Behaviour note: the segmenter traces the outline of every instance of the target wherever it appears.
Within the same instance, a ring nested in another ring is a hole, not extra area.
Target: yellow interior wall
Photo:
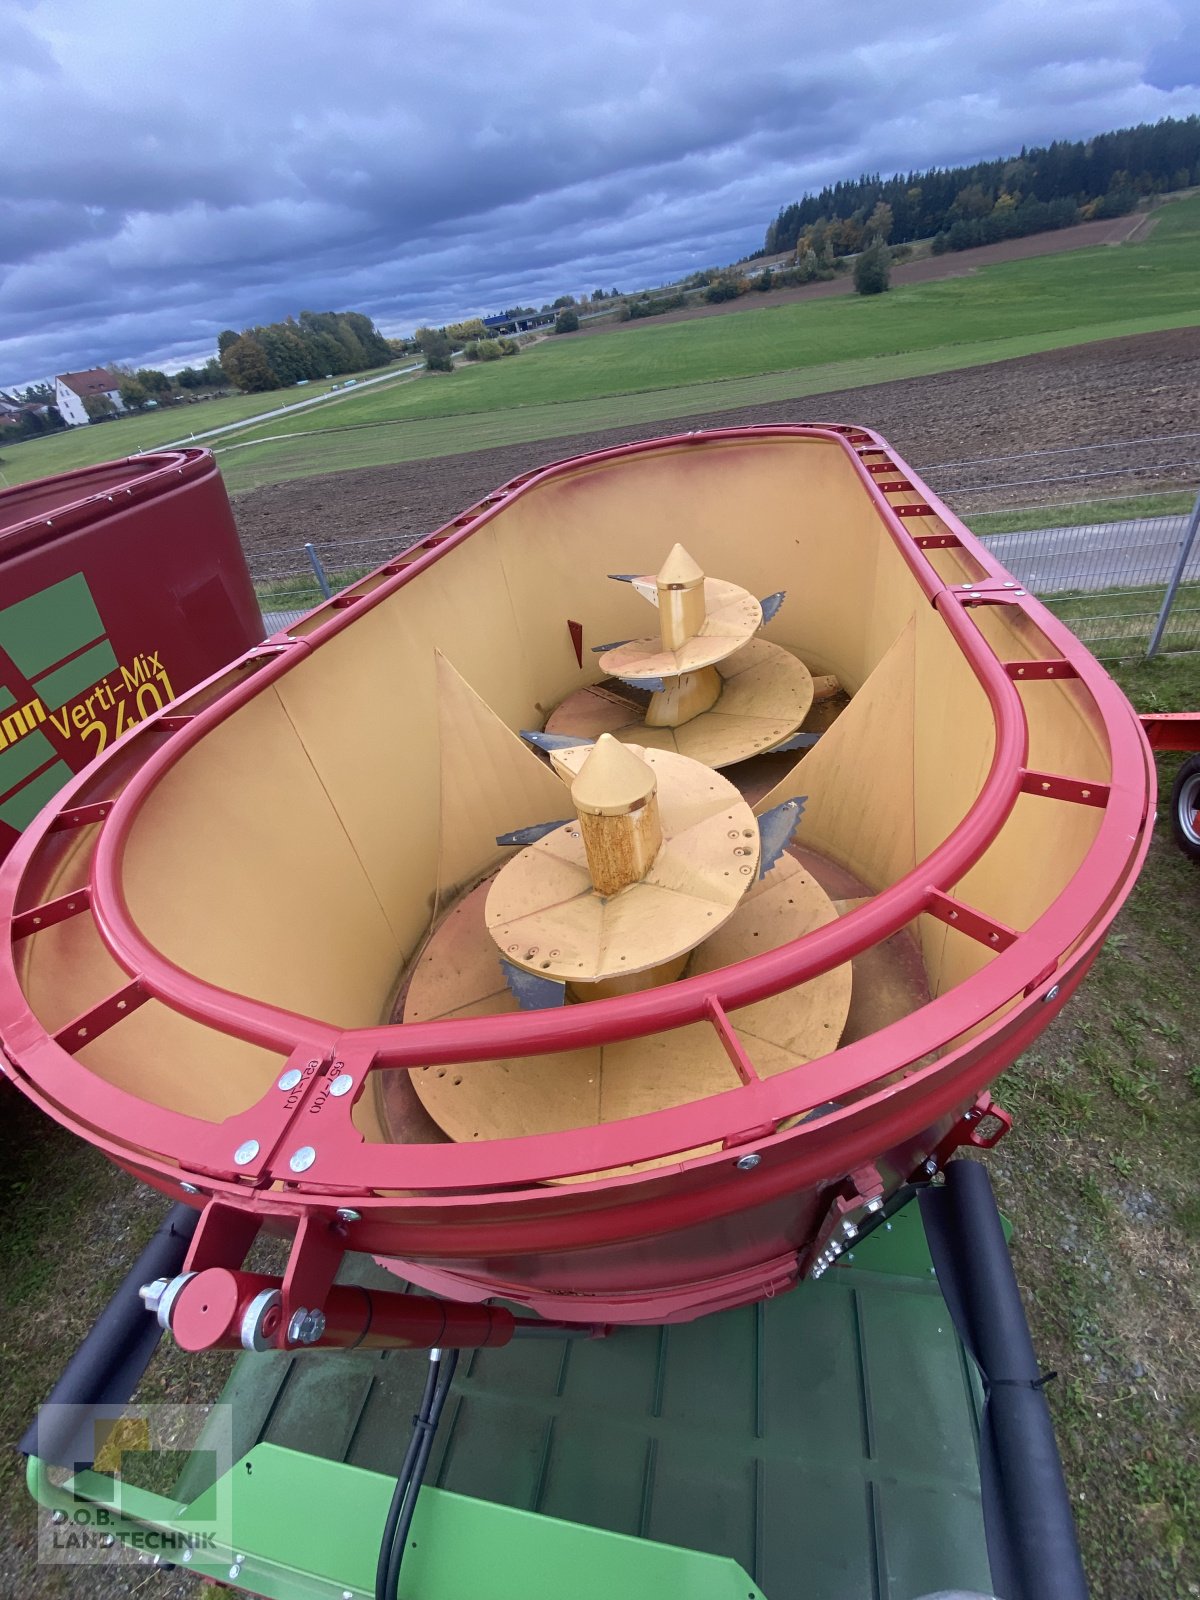
[[[76,1054],[79,1060],[102,1078],[150,1103],[217,1123],[250,1107],[262,1098],[285,1065],[285,1058],[226,1035],[215,1049],[213,1030],[155,1002],[148,1002]],[[127,1130],[130,1139],[138,1140],[137,1126]]]
[[[128,838],[123,876],[130,913],[147,939],[171,961],[217,985],[349,1027],[373,1021],[400,962],[400,951],[366,871],[333,801],[274,688],[267,687],[183,757],[151,792]],[[369,725],[360,724],[362,776],[378,748],[369,743]]]

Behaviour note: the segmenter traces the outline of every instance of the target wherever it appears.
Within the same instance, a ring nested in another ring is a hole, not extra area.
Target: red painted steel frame
[[[118,665],[111,675],[118,682],[121,669],[142,672],[152,663],[166,698],[191,688],[262,639],[261,616],[222,479],[210,452],[196,448],[159,452],[98,465],[0,491],[0,608],[4,609],[81,575],[95,609],[99,641],[108,645]],[[43,715],[37,737],[52,748],[53,758],[76,772],[95,756],[98,744],[142,716],[129,697],[106,695],[110,712],[91,713],[86,736],[67,720],[69,701],[58,718]],[[0,682],[21,704],[37,693],[36,683],[23,685],[15,662],[0,649]],[[0,819],[0,857],[15,841],[18,831]]]
[[[1189,752],[1200,752],[1200,712],[1178,713],[1143,714],[1140,720],[1152,750],[1156,752],[1168,751]]]
[[[124,1165],[178,1198],[181,1187],[263,1218],[308,1219],[301,1241],[339,1208],[354,1208],[338,1246],[407,1258],[433,1286],[470,1297],[505,1292],[555,1316],[656,1321],[738,1303],[792,1282],[829,1208],[828,1191],[873,1162],[891,1186],[975,1134],[979,1091],[1044,1028],[1088,968],[1145,855],[1154,795],[1153,765],[1142,730],[1120,691],[1069,631],[1023,591],[878,436],[859,428],[823,424],[722,430],[621,447],[523,474],[369,579],[313,614],[303,637],[279,636],[242,660],[245,678],[187,718],[187,699],[124,743],[129,781],[100,823],[87,912],[132,983],[78,1025],[120,1025],[114,1005],[151,996],[216,1029],[274,1050],[303,1076],[289,1097],[273,1088],[259,1103],[218,1126],[141,1102],[90,1073],[69,1054],[73,1023],[51,1039],[28,1010],[16,976],[11,939],[0,950],[0,1036],[21,1089]],[[995,757],[975,803],[956,829],[913,871],[837,922],[765,955],[653,991],[553,1011],[347,1030],[215,987],[172,965],[140,934],[123,896],[122,859],[130,828],[152,788],[188,748],[293,664],[463,543],[533,482],[649,451],[768,439],[822,440],[844,451],[889,536],[974,671],[995,717]],[[726,1038],[728,1013],[825,972],[899,930],[924,910],[953,922],[998,953],[974,976],[911,1015],[816,1062],[682,1106],[598,1128],[467,1145],[365,1145],[349,1114],[369,1072],[563,1050],[706,1021]],[[955,885],[988,848],[1023,792],[1098,807],[1099,830],[1075,878],[1028,930],[1008,930],[952,896]],[[1023,672],[1078,679],[1092,698],[1111,753],[1112,781],[1084,798],[1072,780],[1028,771]],[[38,903],[39,852],[47,835],[102,792],[80,778],[28,832],[0,877],[0,918],[27,915]],[[998,603],[1027,613],[1059,656],[1029,664],[1001,662],[975,625],[971,609]],[[717,1145],[717,1152],[622,1176],[548,1186],[546,1181]],[[941,580],[924,550],[957,547],[978,570],[976,583],[952,585]],[[299,1144],[315,1147],[316,1161],[297,1179],[288,1157]],[[923,502],[899,515],[886,494],[917,491]],[[779,1125],[832,1100],[839,1109],[799,1125]],[[332,1074],[351,1074],[354,1094],[328,1095]],[[231,1154],[246,1139],[259,1149],[239,1168]],[[239,1266],[246,1246],[238,1237],[222,1265]],[[739,1168],[736,1157],[751,1146],[760,1161]]]

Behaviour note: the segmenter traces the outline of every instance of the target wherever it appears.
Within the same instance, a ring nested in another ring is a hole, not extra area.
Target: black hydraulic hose
[[[457,1366],[458,1350],[432,1350],[423,1396],[389,1508],[377,1563],[375,1600],[396,1600],[401,1565],[419,1493],[432,1449],[434,1437]]]
[[[1007,1600],[1087,1600],[1088,1592],[1072,1512],[1043,1387],[1046,1379],[1039,1368],[1002,1225],[986,1169],[979,1163],[961,1158],[948,1164],[945,1185],[926,1188],[921,1195],[921,1214],[941,1291],[959,1335],[981,1372],[986,1396],[980,1436],[982,1494],[987,1548],[995,1590]]]
[[[155,1318],[147,1309],[138,1292],[143,1284],[161,1278],[173,1278],[180,1271],[200,1216],[192,1206],[177,1204],[172,1208],[68,1362],[36,1421],[27,1429],[19,1448],[24,1454],[37,1456],[42,1462],[75,1470],[93,1463],[96,1444],[94,1422],[99,1410],[118,1412],[128,1402],[163,1334]]]
[[[387,1600],[398,1597],[399,1575],[420,1490],[423,1483],[437,1428],[452,1382],[458,1359],[458,1351],[453,1349],[443,1353],[440,1364],[441,1370],[427,1425],[421,1432],[421,1440],[413,1467],[411,1481],[394,1539],[388,1570]]]
[[[398,1525],[422,1436],[423,1425],[427,1424],[440,1371],[440,1362],[430,1357],[424,1391],[417,1413],[413,1416],[413,1425],[406,1451],[390,1504],[378,1556],[375,1589],[375,1600],[387,1600],[387,1574]]]

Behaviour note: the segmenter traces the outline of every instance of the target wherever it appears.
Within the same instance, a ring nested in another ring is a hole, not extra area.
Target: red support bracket
[[[946,592],[966,607],[987,604],[1014,604],[1026,597],[1027,591],[1013,580],[986,579],[975,583],[956,585]]]
[[[185,1274],[221,1267],[236,1271],[240,1267],[260,1229],[261,1219],[252,1211],[211,1199],[203,1210],[181,1271]]]
[[[348,1285],[332,1286],[320,1305],[302,1307],[289,1318],[280,1280],[264,1274],[209,1267],[172,1281],[154,1303],[181,1348],[195,1352],[214,1349],[426,1349],[434,1347],[475,1348],[507,1344],[519,1326],[531,1326],[532,1319],[518,1319],[504,1307],[454,1304],[434,1297]],[[553,1323],[534,1324],[540,1327],[563,1327]]]
[[[579,667],[583,666],[583,624],[573,619],[568,619],[567,626]]]
[[[170,732],[178,731],[189,724],[193,719],[193,715],[186,713],[179,713],[160,716],[155,723],[155,727],[160,730]]]
[[[23,938],[81,913],[90,906],[90,890],[86,887],[32,908],[12,918],[10,926],[13,939]]]
[[[1199,712],[1144,714],[1139,718],[1152,750],[1194,752],[1200,749],[1200,711]]]
[[[1013,1119],[1010,1113],[995,1103],[985,1091],[977,1099],[971,1108],[957,1120],[917,1174],[918,1178],[930,1176],[934,1172],[942,1169],[958,1149],[968,1145],[974,1148],[992,1149],[1012,1130]]]
[[[103,820],[112,808],[113,801],[109,800],[81,806],[76,806],[65,810],[56,817],[50,827],[51,832],[63,831],[92,824]]]
[[[886,458],[878,462],[863,462],[867,472],[876,477],[885,476],[898,470],[894,462]],[[866,452],[860,452],[860,457],[868,453],[881,454],[876,447]]]
[[[862,1226],[884,1208],[884,1186],[876,1166],[867,1165],[849,1174],[844,1180],[825,1191],[826,1205],[811,1242],[800,1258],[800,1275],[819,1277],[846,1248],[851,1248]]]
[[[914,544],[919,548],[925,549],[932,548],[946,548],[961,547],[961,540],[955,535],[951,533],[935,534],[919,533],[912,536]]]
[[[189,1153],[188,1162],[191,1171],[227,1179],[233,1177],[255,1188],[267,1185],[278,1177],[289,1178],[304,1168],[289,1165],[288,1155],[307,1146],[304,1134],[294,1138],[297,1127],[304,1128],[309,1115],[329,1098],[332,1055],[304,1041],[292,1051],[260,1099],[238,1115],[214,1126]],[[271,1163],[282,1161],[284,1172],[276,1173]]]
[[[933,508],[923,502],[911,505],[891,507],[898,517],[904,519],[933,516],[937,515]]]
[[[772,1137],[776,1131],[776,1123],[767,1122],[729,1134],[722,1139],[720,1147],[724,1150],[733,1150]]]
[[[77,1017],[54,1035],[55,1043],[69,1054],[74,1054],[149,1000],[151,996],[139,979],[135,979],[120,990],[113,993],[86,1012]]]
[[[299,1222],[282,1284],[282,1311],[284,1328],[288,1326],[296,1312],[320,1309],[324,1304],[345,1251],[345,1229],[329,1214],[306,1212]]]
[[[1056,678],[1065,679],[1078,677],[1078,673],[1074,666],[1064,658],[1037,660],[1018,660],[1004,663],[1004,668],[1009,677],[1017,681],[1021,681]]]
[[[915,486],[908,480],[902,478],[891,481],[881,482],[876,486],[884,493],[894,493],[912,491]]]
[[[978,910],[934,888],[926,910],[935,917],[998,952],[1007,949],[1018,937],[1017,932],[1008,926],[994,920]]]
[[[1023,792],[1074,803],[1103,808],[1109,803],[1110,785],[1098,782],[1084,781],[1057,774],[1025,770],[1021,778],[1021,788]]]
[[[723,1048],[743,1085],[761,1080],[726,1013],[718,1000],[710,995],[706,1007],[709,1018],[717,1032]]]

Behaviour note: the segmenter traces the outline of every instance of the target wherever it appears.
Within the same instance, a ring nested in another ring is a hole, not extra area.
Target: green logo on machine
[[[50,720],[69,738],[72,724],[62,710],[83,691],[96,685],[119,665],[83,573],[78,573],[0,611],[0,647],[15,669],[0,686],[0,820],[20,832],[72,774],[72,768],[58,753],[44,730]]]

